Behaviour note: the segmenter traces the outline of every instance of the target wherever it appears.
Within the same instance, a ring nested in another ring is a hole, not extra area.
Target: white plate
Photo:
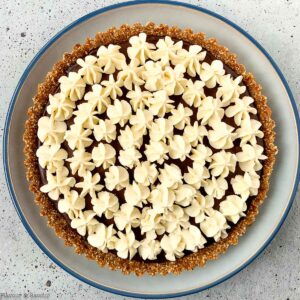
[[[150,2],[128,2],[98,10],[74,22],[51,39],[41,50],[26,69],[17,87],[8,112],[4,137],[4,162],[7,181],[14,204],[24,225],[33,239],[52,260],[68,272],[87,283],[102,289],[124,295],[157,298],[179,296],[199,291],[220,283],[235,274],[251,262],[270,242],[281,226],[291,206],[298,181],[299,136],[298,131],[299,120],[295,103],[287,84],[276,64],[260,45],[243,30],[224,18],[201,8],[170,1],[156,3]],[[179,276],[137,277],[133,275],[128,276],[99,267],[94,263],[74,253],[72,248],[65,247],[63,243],[46,224],[45,219],[39,216],[39,211],[33,200],[33,196],[28,190],[28,184],[25,178],[22,136],[28,107],[32,105],[32,98],[36,91],[37,85],[65,51],[70,51],[73,45],[79,42],[84,42],[87,36],[93,37],[97,31],[103,31],[112,26],[116,26],[126,23],[130,24],[137,21],[144,23],[151,21],[179,26],[181,28],[189,27],[196,31],[206,32],[208,37],[215,37],[239,56],[240,61],[246,65],[248,71],[253,72],[264,88],[264,92],[268,97],[276,124],[277,137],[276,142],[279,148],[279,154],[271,185],[271,190],[257,220],[240,240],[238,246],[230,248],[228,252],[215,261],[209,262],[205,268],[198,268],[193,271],[183,273]]]

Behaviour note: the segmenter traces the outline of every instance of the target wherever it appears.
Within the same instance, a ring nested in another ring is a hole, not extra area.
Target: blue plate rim
[[[271,242],[280,229],[286,218],[293,204],[300,178],[300,162],[298,162],[297,171],[294,188],[290,198],[289,203],[279,223],[273,233],[260,249],[246,262],[238,268],[220,279],[208,285],[198,288],[178,293],[160,294],[152,294],[133,293],[106,287],[89,280],[76,273],[54,257],[43,245],[36,236],[30,227],[22,213],[21,209],[15,196],[12,183],[9,175],[7,145],[10,123],[13,110],[18,94],[23,84],[34,65],[48,48],[51,45],[64,34],[74,27],[87,20],[97,15],[122,7],[151,3],[166,4],[184,7],[200,11],[216,18],[226,23],[241,33],[259,49],[269,61],[280,78],[288,94],[294,113],[297,126],[298,140],[298,144],[300,144],[300,120],[296,103],[289,86],[283,74],[271,56],[252,36],[239,26],[228,19],[214,12],[202,7],[177,1],[161,0],[140,0],[138,1],[129,1],[111,5],[94,11],[76,20],[68,25],[56,34],[44,45],[27,66],[16,87],[9,105],[5,122],[3,138],[3,159],[4,171],[9,193],[15,208],[22,223],[29,234],[34,241],[45,254],[55,263],[64,270],[76,278],[92,286],[102,290],[123,296],[132,297],[136,298],[141,297],[151,299],[157,299],[178,297],[197,293],[206,290],[223,282],[237,274],[255,260],[265,249]]]

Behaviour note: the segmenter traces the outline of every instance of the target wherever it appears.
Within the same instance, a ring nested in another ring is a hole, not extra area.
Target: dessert
[[[138,276],[144,273],[155,274],[179,273],[202,265],[226,251],[229,245],[237,244],[238,238],[254,220],[259,206],[265,199],[277,149],[274,143],[274,122],[271,118],[271,111],[255,80],[226,48],[219,46],[214,39],[206,39],[203,33],[195,34],[191,31],[150,23],[145,26],[139,24],[121,26],[96,35],[95,39],[88,39],[85,45],[76,45],[71,54],[65,54],[63,60],[57,63],[40,86],[29,115],[24,134],[27,176],[36,201],[41,206],[41,215],[48,216],[48,222],[65,241],[66,245],[73,245],[77,252],[97,261],[102,266],[106,264],[112,269],[120,269],[125,273],[135,272]]]

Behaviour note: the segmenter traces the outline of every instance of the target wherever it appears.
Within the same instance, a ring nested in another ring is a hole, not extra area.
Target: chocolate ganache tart
[[[277,150],[274,144],[274,123],[267,101],[255,79],[228,49],[218,44],[215,39],[207,39],[203,33],[194,33],[190,30],[149,23],[144,26],[140,24],[126,25],[98,33],[94,39],[88,39],[84,45],[76,44],[71,53],[65,53],[62,60],[57,62],[40,85],[28,114],[24,135],[27,177],[42,215],[48,217],[48,223],[68,246],[74,246],[76,252],[114,270],[120,269],[125,274],[175,274],[201,266],[225,252],[230,245],[235,245],[259,212],[259,207],[266,197]]]

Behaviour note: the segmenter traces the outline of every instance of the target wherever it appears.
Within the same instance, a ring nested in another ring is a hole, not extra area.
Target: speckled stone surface
[[[6,187],[1,159],[0,188],[1,192],[0,213],[0,299],[15,295],[17,299],[28,298],[42,299],[42,297],[50,299],[80,299],[84,297],[88,299],[122,299],[122,297],[100,291],[81,282],[69,275],[54,264],[38,247],[29,236],[22,225],[12,204]],[[119,2],[112,0],[102,1],[96,0],[92,1],[52,0],[26,0],[1,0],[0,11],[0,36],[1,40],[0,55],[0,127],[1,143],[6,112],[14,89],[24,69],[33,57],[49,38],[62,28],[79,17],[100,7]],[[299,194],[285,223],[275,239],[259,258],[237,275],[220,285],[204,292],[181,299],[289,299],[300,300],[300,209]],[[285,75],[296,100],[300,98],[300,75],[299,60],[300,38],[300,1],[294,0],[270,0],[239,0],[198,1],[194,0],[187,2],[208,8],[234,21],[257,39],[273,57]]]

